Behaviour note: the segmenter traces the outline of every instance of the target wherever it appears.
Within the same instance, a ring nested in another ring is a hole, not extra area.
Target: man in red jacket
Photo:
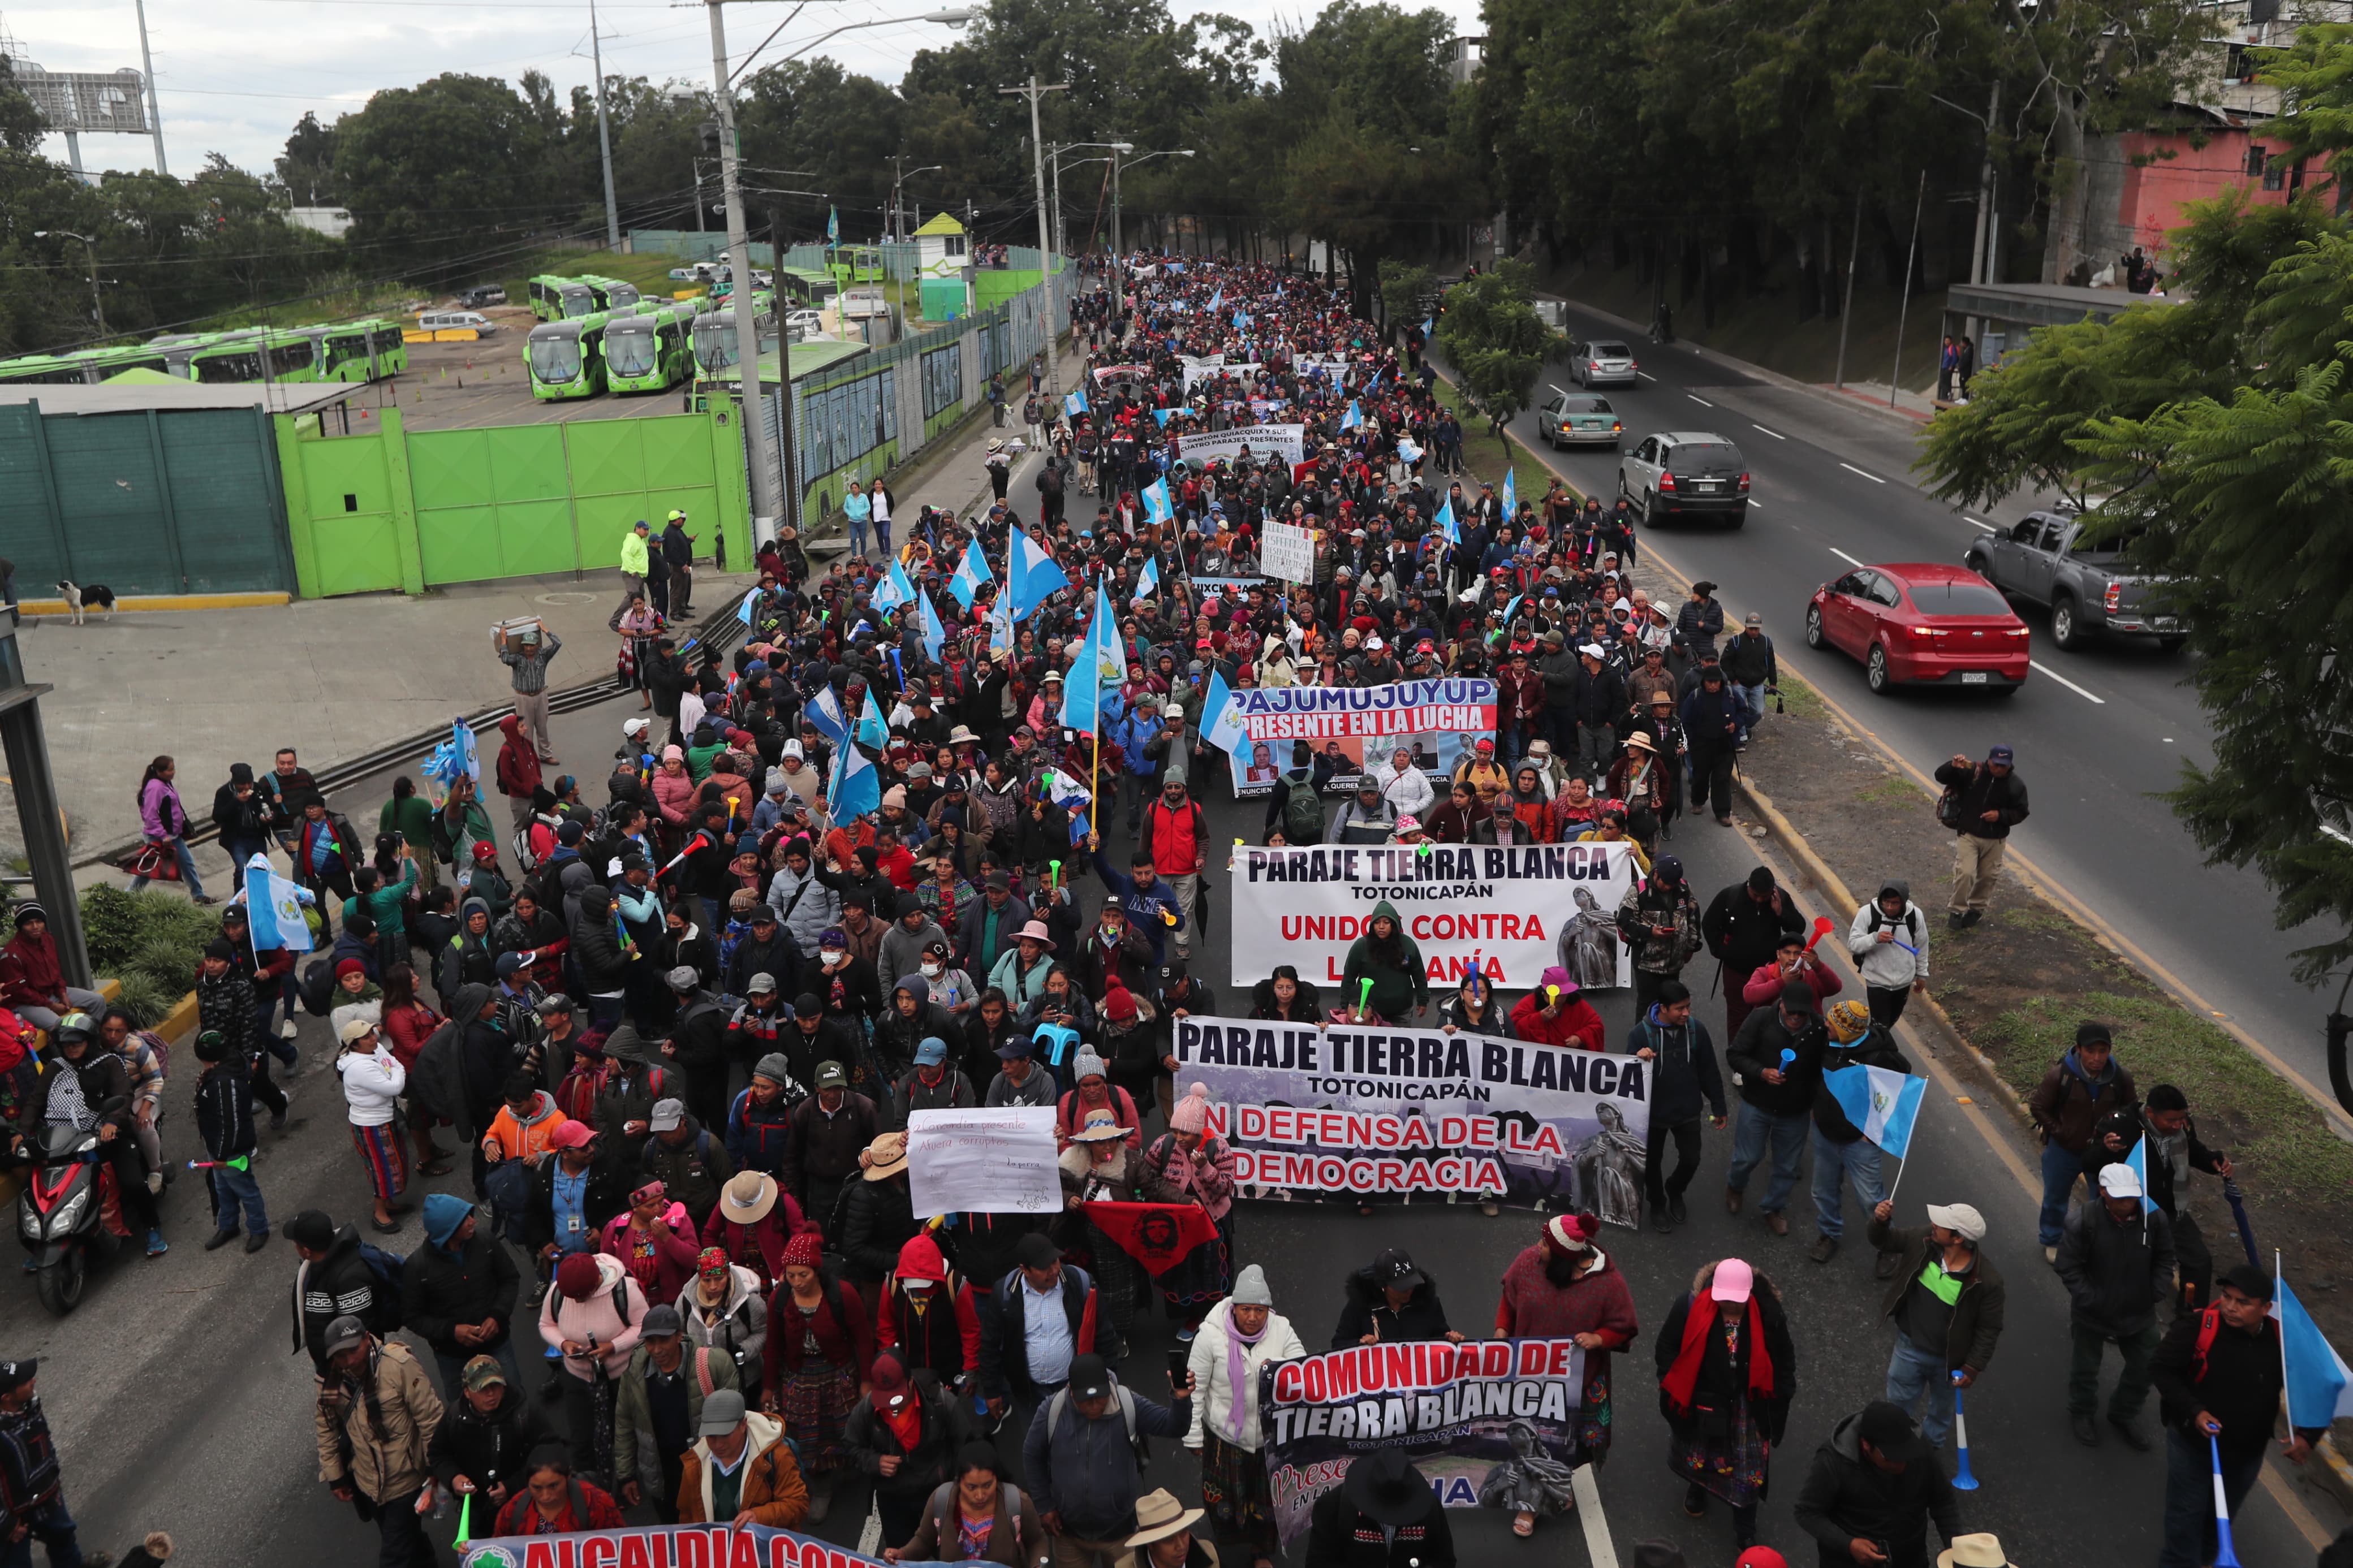
[[[1189,961],[1191,941],[1199,925],[1200,874],[1206,864],[1207,829],[1201,808],[1188,797],[1186,783],[1172,763],[1171,770],[1164,775],[1162,795],[1145,811],[1140,849],[1151,855],[1156,875],[1166,879],[1181,917],[1174,934],[1177,958]]]
[[[495,760],[495,776],[500,792],[508,797],[514,826],[522,827],[532,819],[533,793],[543,784],[543,773],[537,750],[523,731],[523,721],[518,714],[510,714],[499,721],[504,739]]]
[[[29,900],[18,906],[15,915],[16,933],[0,950],[0,999],[27,1023],[45,1031],[55,1031],[63,1014],[80,1011],[103,1013],[107,1002],[99,993],[68,985],[62,974],[61,963],[44,907]]]
[[[1578,986],[1560,966],[1545,969],[1535,988],[1515,1004],[1510,1018],[1517,1038],[1557,1047],[1599,1052],[1605,1049],[1603,1019],[1582,996]]]

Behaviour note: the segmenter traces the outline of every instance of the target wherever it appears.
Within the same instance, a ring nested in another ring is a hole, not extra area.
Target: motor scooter
[[[130,1233],[121,1213],[113,1166],[95,1128],[84,1131],[69,1123],[48,1123],[37,1127],[27,1136],[38,1155],[28,1166],[17,1205],[17,1227],[43,1306],[59,1318],[75,1310],[83,1296],[90,1252],[111,1257]],[[98,1110],[101,1119],[118,1114],[129,1102],[121,1096],[106,1100]]]

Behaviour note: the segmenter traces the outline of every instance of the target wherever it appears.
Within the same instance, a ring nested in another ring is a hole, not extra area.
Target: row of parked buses
[[[735,309],[731,303],[713,310],[707,300],[665,304],[644,302],[541,323],[532,330],[524,349],[525,364],[534,398],[548,400],[591,397],[606,392],[634,393],[666,390],[687,381],[717,376],[738,363]],[[776,294],[754,289],[752,298],[756,321],[765,328],[775,325]]]
[[[61,355],[35,355],[0,361],[0,382],[47,384],[98,384],[130,371],[142,370],[206,384],[259,382],[290,383],[374,382],[405,371],[408,354],[400,323],[379,319],[344,323],[163,335],[144,344],[103,347]]]

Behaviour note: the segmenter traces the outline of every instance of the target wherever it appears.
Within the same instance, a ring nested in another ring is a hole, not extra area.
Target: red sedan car
[[[1998,590],[1980,575],[1961,566],[1916,562],[1859,567],[1818,590],[1808,605],[1805,639],[1810,647],[1834,647],[1862,660],[1871,689],[1883,694],[1898,684],[1976,688],[2011,693],[2025,682],[2030,669],[2029,630]]]

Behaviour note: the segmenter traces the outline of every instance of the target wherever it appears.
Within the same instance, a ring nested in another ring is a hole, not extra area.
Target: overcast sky
[[[405,86],[448,70],[515,79],[535,67],[565,91],[592,80],[586,0],[146,0],[167,154],[174,173],[187,175],[214,150],[254,172],[267,171],[305,110],[329,123],[381,88]],[[12,37],[26,57],[52,70],[111,71],[141,63],[132,0],[10,0],[0,7],[0,33]],[[708,84],[712,70],[705,6],[651,0],[598,0],[607,73]],[[952,37],[947,27],[917,22],[847,32],[817,48],[855,71],[895,83],[913,52]],[[918,15],[955,0],[814,0],[762,58],[775,58],[844,23]],[[737,61],[792,12],[786,0],[749,0],[728,5],[729,47]],[[1179,16],[1211,9],[1240,16],[1265,34],[1278,19],[1313,11],[1312,0],[1215,0],[1207,5],[1172,0]],[[151,168],[153,149],[145,138],[95,134],[82,139],[86,167]],[[1476,0],[1451,0],[1443,8],[1475,24]],[[51,137],[45,151],[63,160],[63,138]]]

